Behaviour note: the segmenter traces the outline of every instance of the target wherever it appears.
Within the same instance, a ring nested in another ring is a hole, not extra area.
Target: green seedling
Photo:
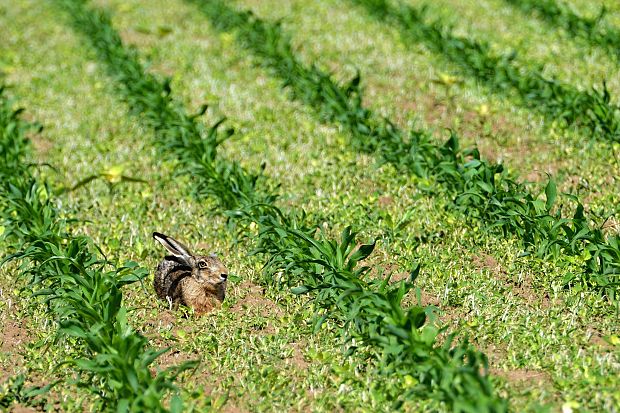
[[[552,26],[560,28],[569,36],[577,38],[590,44],[602,48],[613,57],[617,59],[620,58],[620,30],[609,25],[605,27],[603,20],[608,11],[603,4],[599,13],[594,17],[585,17],[578,14],[567,4],[563,2],[554,0],[503,0],[508,4],[530,15],[534,14]]]
[[[40,182],[24,159],[30,155],[30,145],[24,134],[31,126],[19,117],[21,111],[12,109],[10,102],[0,87],[0,218],[4,229],[3,238],[12,253],[2,258],[0,266],[11,261],[20,261],[18,276],[26,280],[29,290],[33,292],[33,298],[41,297],[49,313],[58,324],[58,333],[60,337],[77,339],[83,349],[82,357],[65,361],[79,369],[84,385],[98,398],[99,410],[120,412],[169,411],[162,403],[168,393],[178,393],[173,381],[180,372],[196,366],[194,361],[153,374],[150,368],[155,360],[165,351],[148,348],[148,340],[133,330],[127,319],[127,308],[122,305],[122,287],[132,283],[141,282],[149,273],[132,261],[117,267],[103,257],[99,248],[87,236],[75,236],[68,232],[70,220],[63,219],[50,195],[51,191],[46,182]],[[46,391],[49,387],[25,391],[18,385],[14,401],[26,400]],[[183,404],[178,401],[171,403],[171,411],[181,411]]]
[[[142,183],[146,184],[149,182],[142,179],[128,176],[123,174],[125,169],[124,165],[115,165],[100,173],[88,176],[77,183],[65,191],[73,191],[86,185],[95,180],[100,179],[104,181],[108,187],[111,194],[117,185],[124,183]]]
[[[576,256],[581,257],[589,250],[583,273],[573,274],[565,279],[566,285],[598,290],[614,301],[620,282],[619,236],[613,234],[607,238],[586,218],[580,200],[572,195],[562,199],[579,212],[573,216],[564,216],[561,208],[539,194],[532,194],[524,184],[517,181],[504,165],[484,161],[476,148],[461,148],[458,136],[453,132],[443,145],[436,144],[430,133],[424,130],[403,131],[387,119],[378,117],[362,105],[361,78],[359,74],[344,84],[337,83],[330,74],[322,71],[315,66],[306,66],[296,55],[290,41],[290,35],[284,32],[280,24],[263,21],[248,11],[237,11],[223,1],[187,0],[196,4],[218,30],[233,33],[240,44],[252,52],[283,81],[283,85],[289,89],[292,97],[314,108],[323,120],[339,124],[351,134],[351,145],[354,149],[376,154],[381,160],[417,177],[440,184],[453,194],[453,208],[502,236],[512,234],[522,239],[526,253],[559,260],[564,256],[568,262]],[[454,38],[439,26],[424,26],[420,12],[407,7],[398,10],[383,0],[358,1],[382,18],[394,17],[404,29],[422,31],[415,36],[425,36],[460,59],[464,59],[462,48],[478,50],[472,59],[478,59],[487,74],[487,63],[495,68],[496,61],[484,60],[488,48],[472,42]],[[616,109],[606,110],[611,95],[605,92],[590,97],[601,104],[596,107],[596,117],[609,118],[615,116]],[[426,190],[431,194],[439,191],[432,184]],[[555,83],[548,84],[536,77],[536,82],[555,88]],[[557,93],[546,91],[544,95]]]

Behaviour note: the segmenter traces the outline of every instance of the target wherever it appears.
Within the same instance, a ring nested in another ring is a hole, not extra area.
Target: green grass
[[[584,41],[595,47],[602,47],[613,56],[618,57],[618,46],[620,46],[620,32],[617,28],[608,26],[604,27],[604,19],[606,12],[604,4],[601,8],[600,12],[591,17],[581,15],[577,13],[567,4],[553,0],[547,0],[539,2],[535,2],[527,0],[507,0],[507,3],[514,7],[518,8],[525,13],[539,17],[551,26],[565,31],[568,36]]]
[[[224,145],[222,154],[253,170],[266,161],[269,178],[282,184],[280,205],[301,205],[330,217],[329,234],[336,235],[351,221],[363,228],[363,239],[379,239],[370,263],[401,273],[419,261],[423,267],[417,282],[424,292],[422,301],[437,304],[444,310],[443,321],[466,334],[488,354],[500,393],[509,397],[516,412],[549,403],[556,411],[566,402],[577,402],[583,411],[611,411],[618,402],[616,374],[619,350],[612,337],[619,335],[616,311],[594,296],[560,288],[564,271],[535,258],[518,258],[519,244],[487,235],[477,227],[463,227],[459,218],[446,209],[447,198],[427,199],[410,180],[388,165],[377,166],[371,156],[341,150],[349,136],[336,128],[318,123],[312,110],[289,101],[269,72],[254,65],[250,55],[210,28],[204,17],[182,1],[168,8],[161,2],[104,3],[116,10],[112,19],[126,41],[137,44],[152,72],[173,75],[172,88],[192,114],[204,103],[211,104],[204,123],[211,124],[226,113],[239,135]],[[141,127],[117,99],[94,55],[64,25],[66,16],[45,5],[21,2],[3,10],[2,24],[10,35],[1,46],[2,66],[28,119],[37,119],[47,128],[35,141],[38,159],[53,164],[60,173],[43,168],[56,187],[72,184],[95,172],[102,172],[117,164],[126,164],[125,174],[146,179],[153,185],[120,183],[111,192],[102,180],[61,196],[63,208],[89,221],[78,225],[112,256],[153,267],[161,253],[150,239],[150,231],[166,229],[192,244],[203,243],[203,248],[219,252],[239,280],[233,280],[224,309],[202,319],[167,312],[164,305],[155,305],[151,288],[130,287],[124,296],[130,306],[137,308],[131,323],[159,347],[173,345],[175,352],[165,363],[203,357],[201,367],[193,377],[183,378],[184,398],[204,408],[224,404],[246,410],[273,411],[383,410],[386,402],[375,386],[376,377],[343,354],[334,339],[335,325],[328,323],[314,336],[307,322],[315,311],[306,301],[285,292],[265,291],[251,284],[259,282],[261,261],[247,256],[245,245],[236,245],[222,218],[205,212],[215,204],[195,201],[185,189],[188,181],[174,176],[174,164],[157,159],[152,132]],[[407,123],[394,97],[443,96],[441,86],[429,83],[444,67],[427,53],[416,55],[398,44],[398,34],[343,6],[327,1],[298,7],[294,1],[281,8],[270,2],[260,2],[261,16],[288,16],[283,25],[292,33],[304,61],[336,66],[342,79],[350,78],[353,66],[361,66],[372,110]],[[553,159],[562,159],[562,176],[579,175],[590,184],[581,190],[595,204],[610,205],[619,193],[606,177],[615,175],[615,166],[600,166],[613,152],[586,145],[572,132],[557,131],[550,138],[548,130],[506,101],[495,103],[467,81],[454,88],[455,115],[427,123],[438,128],[461,121],[488,148],[494,148],[509,161],[519,159],[520,173],[546,168]],[[16,375],[20,369],[38,385],[62,379],[55,391],[65,410],[90,410],[93,405],[85,395],[63,384],[71,372],[51,370],[54,362],[72,356],[66,346],[36,346],[54,331],[44,325],[46,316],[21,307],[26,299],[13,293],[12,276],[6,269],[0,271],[5,298],[13,320],[25,320],[30,342],[0,353],[3,371]],[[500,116],[524,129],[504,129],[504,140],[479,135],[476,118],[468,123],[462,115],[482,103],[491,103],[490,123]],[[438,406],[419,401],[405,405],[408,411],[435,410]],[[425,123],[432,118],[432,106],[421,105],[415,112]],[[532,157],[505,150],[527,143]],[[537,28],[521,35],[536,38],[544,29]],[[552,151],[537,150],[542,142],[553,142]],[[20,368],[9,361],[22,354],[25,359]],[[568,71],[574,61],[556,61]],[[413,87],[418,80],[428,82],[423,88]],[[421,67],[413,73],[409,61]],[[368,30],[358,42],[361,27]]]
[[[291,36],[294,47],[304,62],[335,71],[338,79],[350,79],[355,73],[355,68],[359,68],[362,75],[366,105],[376,113],[386,115],[402,127],[410,127],[414,121],[443,139],[447,134],[444,128],[454,128],[463,138],[466,146],[477,143],[485,159],[504,162],[508,165],[518,165],[524,179],[539,181],[544,180],[547,172],[556,176],[562,191],[587,191],[589,201],[601,205],[613,203],[618,190],[618,182],[612,177],[618,174],[617,147],[606,148],[588,141],[575,131],[554,126],[518,107],[518,102],[513,99],[497,99],[472,79],[457,77],[457,83],[447,86],[440,81],[444,75],[454,75],[454,67],[422,46],[417,47],[401,38],[398,30],[379,23],[360,9],[341,2],[330,2],[327,8],[294,2],[287,8],[279,8],[268,2],[244,2],[262,18],[274,20],[283,18],[283,26]],[[603,58],[590,62],[575,56],[565,59],[545,59],[558,36],[543,31],[544,26],[533,24],[516,11],[510,15],[493,2],[476,8],[463,7],[460,2],[441,1],[442,7],[429,6],[433,12],[447,18],[453,9],[470,22],[467,27],[473,31],[470,37],[499,38],[500,48],[518,48],[520,53],[537,50],[532,43],[537,40],[537,45],[545,51],[523,60],[545,63],[547,70],[557,65],[565,72],[578,69],[583,72],[582,76],[570,77],[569,82],[585,89],[599,83],[603,76],[614,82],[617,69]],[[523,33],[501,24],[516,19],[519,23],[515,27],[524,27]],[[510,42],[524,33],[531,33],[531,37],[519,42]],[[472,30],[492,23],[496,25],[480,32]],[[451,21],[460,28],[457,33],[465,32],[460,20]],[[613,159],[611,163],[601,163],[600,159]],[[485,18],[476,19],[475,13],[482,14]]]
[[[618,282],[616,262],[620,261],[620,248],[616,237],[606,238],[601,229],[592,226],[581,202],[573,197],[567,198],[575,202],[574,211],[553,208],[557,197],[557,184],[550,179],[544,190],[544,199],[514,179],[512,174],[503,166],[482,160],[476,148],[460,149],[459,138],[453,133],[444,145],[433,144],[428,132],[421,130],[402,131],[388,120],[379,118],[362,105],[363,97],[358,76],[343,84],[336,83],[329,74],[313,66],[304,66],[292,49],[288,35],[279,25],[262,20],[248,12],[236,10],[221,2],[197,2],[198,6],[219,30],[234,31],[240,44],[251,51],[282,80],[284,86],[290,90],[293,99],[301,101],[316,110],[321,119],[339,124],[351,134],[351,146],[356,150],[376,154],[384,162],[393,164],[396,168],[423,180],[423,186],[431,193],[438,182],[454,193],[454,207],[486,223],[489,230],[501,230],[501,235],[514,234],[523,239],[527,253],[534,253],[542,257],[552,256],[556,259],[563,255],[583,258],[587,263],[582,275],[568,273],[564,281],[600,288],[613,299]],[[386,2],[376,6],[389,15],[396,11],[385,11]],[[459,48],[453,45],[447,48],[453,51]]]
[[[4,250],[13,253],[4,257],[0,265],[15,261],[20,263],[17,279],[26,280],[26,289],[33,292],[27,299],[36,306],[36,297],[41,298],[51,317],[58,326],[57,339],[71,341],[78,350],[78,357],[62,362],[77,368],[81,386],[97,396],[100,409],[107,411],[168,411],[162,402],[167,393],[178,390],[173,383],[174,377],[197,364],[189,362],[152,374],[150,368],[155,360],[167,351],[148,348],[146,338],[132,330],[128,322],[128,309],[122,306],[122,287],[142,281],[149,272],[132,261],[120,266],[100,255],[100,250],[88,236],[74,236],[67,229],[74,220],[62,218],[55,206],[49,185],[32,173],[27,161],[30,150],[25,134],[30,126],[20,118],[21,109],[14,110],[0,87],[0,117],[2,169],[1,173],[3,185],[1,195]],[[170,411],[183,411],[183,401],[176,395],[170,400]]]
[[[315,332],[328,319],[333,319],[343,326],[343,332],[347,337],[348,353],[354,353],[358,346],[369,346],[378,353],[379,371],[391,375],[397,374],[412,378],[416,385],[394,401],[399,407],[409,398],[427,397],[445,402],[451,410],[505,411],[505,402],[495,396],[486,374],[480,374],[481,369],[486,369],[486,357],[464,342],[456,344],[452,335],[441,345],[436,342],[440,331],[433,325],[425,325],[431,308],[412,306],[405,310],[400,306],[404,296],[414,285],[403,281],[390,287],[389,278],[365,280],[370,267],[358,268],[358,262],[368,257],[374,249],[375,243],[363,245],[356,250],[356,234],[346,227],[339,241],[331,240],[322,233],[316,234],[317,222],[303,211],[284,212],[275,206],[277,195],[263,183],[262,176],[248,173],[236,163],[231,163],[217,155],[218,147],[231,136],[232,132],[218,133],[219,121],[207,131],[201,130],[195,119],[204,112],[190,116],[174,101],[168,83],[146,75],[133,52],[124,48],[118,35],[111,26],[107,15],[74,2],[62,2],[72,18],[74,27],[88,37],[113,78],[118,80],[118,91],[133,111],[138,112],[145,123],[156,131],[163,154],[178,159],[181,173],[193,178],[192,186],[197,197],[214,197],[230,221],[241,225],[245,232],[255,224],[258,228],[256,253],[263,255],[266,260],[263,283],[271,287],[295,286],[290,290],[296,294],[314,293],[315,301],[320,310],[316,312]],[[420,270],[417,266],[412,275],[412,281]]]
[[[605,82],[599,90],[583,91],[554,79],[545,78],[541,71],[534,68],[524,68],[516,59],[516,52],[505,54],[497,54],[487,42],[457,35],[442,21],[428,16],[425,5],[415,7],[397,2],[378,0],[353,1],[353,3],[365,9],[369,14],[388,25],[394,25],[400,28],[405,42],[422,43],[433,52],[442,55],[454,66],[459,68],[461,75],[473,77],[488,88],[492,92],[506,95],[515,94],[520,98],[524,106],[541,112],[550,120],[563,122],[569,125],[578,125],[590,130],[592,134],[606,140],[617,141],[619,135],[618,122],[620,114],[619,107],[613,102]]]

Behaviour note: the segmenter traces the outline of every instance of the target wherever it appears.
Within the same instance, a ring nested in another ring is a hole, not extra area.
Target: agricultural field
[[[610,0],[349,0],[291,1],[211,0],[0,0],[0,411],[127,412],[336,412],[620,412],[620,3]],[[153,285],[154,269],[166,253],[151,234],[161,232],[180,239],[198,253],[217,254],[229,270],[225,300],[206,315],[157,299]]]

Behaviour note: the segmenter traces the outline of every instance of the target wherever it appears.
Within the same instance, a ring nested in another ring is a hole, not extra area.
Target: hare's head
[[[200,256],[194,256],[189,249],[185,245],[174,239],[158,232],[154,232],[152,237],[159,242],[183,265],[187,267],[191,272],[191,276],[199,283],[203,284],[207,283],[215,286],[223,283],[227,280],[228,274],[228,270],[216,255]]]
[[[208,256],[197,256],[193,257],[192,272],[192,277],[200,283],[209,283],[215,285],[223,283],[227,280],[228,274],[228,270],[219,259],[216,255],[213,254]]]

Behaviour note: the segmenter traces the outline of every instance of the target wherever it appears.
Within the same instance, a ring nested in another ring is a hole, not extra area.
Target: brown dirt
[[[0,349],[4,352],[11,352],[16,348],[30,341],[30,337],[28,331],[15,321],[6,321],[2,326],[2,331],[0,334],[0,340],[1,344]]]
[[[264,288],[249,281],[244,281],[244,282],[235,287],[234,294],[242,296],[230,309],[231,312],[238,314],[245,314],[249,312],[256,312],[264,317],[271,315],[281,316],[283,314],[283,310],[275,303],[264,296]]]
[[[467,313],[463,307],[457,306],[441,306],[439,313],[439,324],[452,327],[447,331],[451,331],[459,325],[459,321],[466,319]]]
[[[481,270],[485,269],[494,272],[499,272],[504,273],[499,262],[492,256],[484,253],[480,255],[476,255],[472,256],[472,263],[475,268]]]
[[[201,354],[193,354],[182,352],[173,348],[172,347],[169,351],[163,354],[157,359],[157,363],[160,369],[165,369],[170,367],[177,366],[185,362],[193,360],[201,360]]]
[[[378,198],[378,203],[380,207],[386,207],[392,204],[393,202],[393,198],[389,196],[382,196]]]
[[[54,145],[50,140],[40,133],[29,133],[27,137],[28,137],[38,155],[44,158],[49,152]]]
[[[541,294],[541,292],[535,290],[532,286],[531,280],[518,281],[513,279],[511,276],[495,258],[487,254],[484,254],[472,256],[472,265],[479,270],[488,270],[499,280],[503,281],[507,285],[511,286],[512,293],[523,300],[527,305],[545,308],[551,307],[551,301],[547,293]]]
[[[520,385],[526,382],[544,383],[550,381],[550,376],[547,372],[527,369],[520,369],[506,370],[498,367],[499,363],[507,357],[507,350],[503,347],[492,344],[481,350],[487,355],[489,363],[489,374],[495,376],[501,377],[505,379],[510,383],[514,385]]]
[[[587,333],[591,335],[589,342],[592,345],[598,347],[603,351],[611,351],[616,347],[611,344],[604,338],[604,334],[597,330],[593,328],[589,328]]]
[[[148,46],[151,42],[151,34],[147,33],[143,33],[137,30],[133,29],[128,29],[124,30],[120,30],[119,34],[123,43],[127,46],[135,46],[139,48]]]
[[[541,385],[550,381],[551,379],[549,373],[542,371],[524,369],[506,370],[491,368],[489,373],[493,375],[504,378],[510,383],[514,385],[519,385],[528,384],[529,387],[533,383]]]
[[[141,322],[136,324],[136,328],[140,331],[139,332],[148,336],[150,335],[151,331],[157,330],[157,328],[177,328],[177,317],[174,310],[165,309],[158,312],[152,316],[150,311],[140,314]],[[159,340],[157,337],[154,337],[155,342]]]
[[[9,320],[0,321],[0,326],[2,329],[0,333],[0,352],[11,354],[11,364],[6,366],[0,366],[0,382],[3,382],[17,373],[18,369],[22,366],[24,362],[23,357],[20,351],[20,348],[31,340],[28,331],[15,321]]]
[[[4,324],[1,335],[2,345],[1,352],[8,352],[11,356],[11,364],[8,366],[0,366],[0,384],[20,373],[27,373],[27,387],[34,386],[42,387],[54,380],[52,377],[43,377],[40,372],[32,371],[25,372],[22,368],[24,364],[24,358],[20,349],[32,339],[27,330],[14,321],[9,321]],[[49,392],[37,399],[39,401],[44,397],[48,403],[55,406],[53,411],[60,411],[60,404],[61,396],[53,387]],[[14,413],[26,413],[42,411],[29,407],[18,405],[14,405],[7,411]]]
[[[500,360],[501,361],[507,358],[507,350],[503,347],[495,344],[491,344],[481,349],[487,357],[489,362],[490,369],[492,369],[499,364]]]
[[[620,231],[620,219],[614,216],[612,216],[603,224],[602,228],[603,230],[613,234],[614,233],[619,233]]]
[[[229,401],[223,406],[223,407],[220,411],[223,413],[244,413],[249,412],[249,410],[239,407]]]
[[[293,352],[292,356],[287,361],[297,368],[301,369],[305,369],[308,367],[308,363],[305,359],[303,355],[303,351],[301,349],[304,343],[291,343],[292,349],[293,347]]]
[[[34,409],[33,408],[16,405],[17,406],[13,406],[9,411],[9,412],[14,413],[35,413],[38,411]]]

